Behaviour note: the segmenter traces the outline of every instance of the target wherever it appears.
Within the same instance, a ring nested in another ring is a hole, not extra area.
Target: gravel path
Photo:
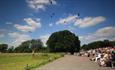
[[[34,70],[115,70],[115,69],[113,69],[110,67],[99,67],[97,63],[91,61],[86,57],[82,57],[71,55],[65,55],[65,56],[56,60],[41,67]]]

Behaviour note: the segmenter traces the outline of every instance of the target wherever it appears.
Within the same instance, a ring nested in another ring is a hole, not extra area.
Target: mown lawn
[[[26,53],[10,53],[12,54],[6,53],[8,54],[0,54],[0,70],[33,70],[35,68],[45,64],[58,58],[62,56],[61,54],[57,53],[43,53],[35,54],[33,57],[32,54]]]

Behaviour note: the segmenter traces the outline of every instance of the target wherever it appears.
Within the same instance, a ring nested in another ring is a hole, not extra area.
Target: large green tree
[[[73,33],[67,30],[63,30],[65,31],[61,31],[52,33],[52,34],[49,38],[47,42],[47,45],[50,51],[53,52],[70,52],[72,54],[75,52],[79,52],[80,48],[80,41],[78,37],[79,36],[77,36]]]

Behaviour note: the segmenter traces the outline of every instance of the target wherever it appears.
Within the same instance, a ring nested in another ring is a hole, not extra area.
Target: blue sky
[[[88,43],[94,41],[107,39],[111,40],[115,40],[115,0],[9,0],[1,0],[0,5],[0,43],[6,43],[10,45],[18,46],[21,42],[32,39],[37,39],[39,38],[45,43],[50,35],[54,32],[67,29],[68,30],[69,30],[77,35],[81,41],[81,45],[82,44]],[[79,14],[80,16],[77,15]]]

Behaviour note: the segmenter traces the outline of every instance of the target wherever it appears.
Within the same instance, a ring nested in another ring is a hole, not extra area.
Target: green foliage
[[[49,51],[50,50],[46,47],[44,46],[40,48],[39,51],[39,52],[44,53],[48,53]]]
[[[31,49],[35,51],[36,52],[38,52],[43,46],[43,44],[40,39],[36,40],[31,40],[31,45],[32,43],[31,48]]]
[[[29,65],[28,67],[28,63],[25,68],[25,70],[30,70]]]
[[[115,41],[110,41],[110,44],[115,47]]]
[[[103,40],[105,41],[98,41],[92,42],[88,44],[84,44],[81,48],[82,49],[87,50],[99,48],[111,46],[111,47],[115,46],[115,41]]]
[[[9,48],[8,48],[7,52],[9,53],[13,53],[14,51],[14,47],[13,46]]]
[[[67,30],[63,30],[65,31],[54,32],[49,38],[47,42],[47,45],[50,51],[53,52],[72,52],[70,53],[78,52],[80,49],[80,41],[78,37],[76,36],[74,36],[76,35]]]
[[[6,44],[0,44],[0,52],[6,52],[7,51],[8,45]]]
[[[40,39],[34,40],[35,39],[27,41],[26,41],[22,43],[22,44],[17,47],[16,47],[14,51],[17,52],[23,52],[26,53],[24,52],[28,53],[33,51],[38,52],[43,46],[43,44]]]

